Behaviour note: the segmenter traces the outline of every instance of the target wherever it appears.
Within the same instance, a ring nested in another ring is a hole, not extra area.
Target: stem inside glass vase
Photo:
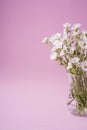
[[[69,110],[72,111],[70,112],[76,115],[87,116],[87,76],[80,76],[74,75],[69,73],[68,76],[69,76],[70,86],[70,91],[68,99],[68,101],[67,105],[69,106]]]

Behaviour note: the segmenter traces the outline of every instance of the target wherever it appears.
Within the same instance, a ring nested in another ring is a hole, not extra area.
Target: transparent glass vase
[[[75,115],[82,116],[87,116],[87,76],[81,76],[75,75],[68,73],[69,80],[70,86],[69,94],[68,99],[68,103],[67,101],[68,108],[71,113]]]

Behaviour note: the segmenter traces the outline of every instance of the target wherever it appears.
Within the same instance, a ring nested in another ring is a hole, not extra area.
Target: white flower
[[[46,43],[48,41],[48,37],[45,37],[42,41],[42,43]]]
[[[83,30],[82,33],[82,38],[85,40],[87,40],[87,30]]]
[[[70,53],[73,53],[75,49],[75,47],[71,47],[70,49]]]
[[[80,28],[82,25],[78,23],[79,24],[75,24],[72,26],[72,30],[76,30]]]
[[[80,41],[78,42],[79,46],[83,49],[87,49],[87,38],[86,40]]]
[[[68,39],[72,36],[71,35],[68,31],[68,33],[65,31],[64,30],[63,40],[70,40]]]
[[[63,40],[67,40],[68,36],[66,31],[64,31]]]
[[[71,69],[73,66],[72,65],[73,63],[77,64],[79,62],[79,58],[77,57],[73,57],[75,58],[71,58],[69,61],[67,68],[67,70]]]
[[[53,45],[57,47],[58,48],[62,48],[63,43],[58,40],[55,40],[53,43]]]
[[[59,33],[52,35],[49,39],[49,40],[52,44],[55,40],[59,40],[61,38],[61,34]]]
[[[79,58],[77,57],[73,57],[75,58],[71,58],[70,62],[73,63],[78,63],[79,62]]]
[[[67,68],[67,70],[71,69],[72,67],[72,65],[69,61]]]
[[[65,54],[63,50],[61,50],[60,55],[60,56],[64,56],[64,54]]]
[[[66,23],[62,25],[66,28],[68,28],[72,25],[70,23]]]
[[[80,31],[73,31],[73,35],[76,36],[78,35],[79,37]]]
[[[52,60],[56,60],[56,59],[58,55],[56,52],[52,52],[50,56],[51,61]]]
[[[67,51],[67,46],[65,45],[63,45],[63,50],[66,51]]]
[[[57,46],[53,46],[51,50],[51,52],[55,51],[59,48]]]
[[[87,61],[85,61],[81,63],[81,68],[85,71],[87,71]]]

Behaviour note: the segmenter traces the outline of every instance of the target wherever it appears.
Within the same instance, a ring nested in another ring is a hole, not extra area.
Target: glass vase
[[[87,116],[87,76],[81,76],[75,75],[68,73],[69,80],[70,86],[68,100],[67,104],[68,106],[69,111],[73,114],[75,115],[82,116]]]

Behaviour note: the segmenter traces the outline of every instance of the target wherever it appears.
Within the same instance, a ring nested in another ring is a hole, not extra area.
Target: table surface
[[[40,82],[36,80],[30,80],[32,81],[22,82],[11,82],[7,81],[1,82],[0,89],[0,130],[84,130],[82,129],[87,130],[87,117],[83,117],[75,116],[70,113],[67,108],[66,102],[68,93],[66,85],[64,87],[62,83],[59,83],[59,86],[54,83],[44,82]]]

